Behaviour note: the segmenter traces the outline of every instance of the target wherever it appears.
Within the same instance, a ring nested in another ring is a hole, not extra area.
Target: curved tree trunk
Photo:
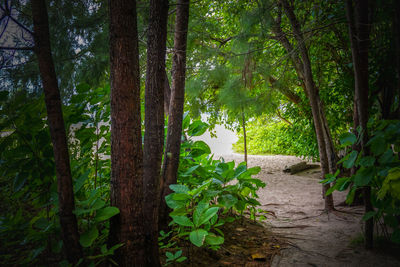
[[[116,0],[109,2],[110,34],[110,62],[111,84],[111,190],[110,195],[111,205],[119,208],[120,214],[111,219],[110,227],[109,242],[111,246],[121,243],[125,244],[116,251],[114,259],[120,266],[144,266],[147,256],[145,250],[145,240],[143,220],[143,160],[141,130],[139,59],[137,26],[136,7],[136,1]]]
[[[164,142],[164,92],[166,75],[165,70],[166,41],[167,37],[168,0],[150,0],[150,9],[147,48],[147,66],[145,92],[145,123],[144,146],[144,210],[146,241],[147,266],[155,267],[160,265],[158,247],[158,224],[160,197],[161,173],[160,175],[163,148]]]
[[[79,236],[76,216],[73,212],[75,208],[74,197],[67,140],[62,111],[62,107],[59,89],[53,61],[51,53],[51,47],[50,43],[48,17],[46,4],[44,0],[32,0],[31,4],[34,29],[35,52],[37,56],[41,78],[45,96],[45,102],[47,110],[47,118],[52,142],[55,161],[59,202],[59,213],[61,228],[61,235],[63,242],[63,248],[69,262],[75,264],[82,258],[82,249],[79,242]]]
[[[187,36],[189,17],[189,8],[190,0],[178,0],[177,5],[175,28],[174,43],[173,68],[173,80],[170,107],[169,105],[170,114],[168,122],[168,129],[166,146],[165,150],[162,174],[162,190],[160,208],[160,214],[159,223],[160,229],[165,229],[168,224],[168,218],[169,210],[165,202],[165,196],[171,193],[169,185],[177,183],[177,173],[179,165],[180,150],[182,134],[182,125],[184,102],[186,67],[186,56]]]
[[[312,73],[311,64],[308,54],[308,50],[305,44],[304,38],[300,28],[300,25],[294,13],[291,5],[285,0],[282,1],[284,10],[291,24],[296,41],[300,51],[301,61],[296,59],[295,65],[301,65],[295,69],[300,69],[301,75],[298,77],[303,77],[307,96],[310,102],[319,150],[322,171],[321,175],[321,179],[324,179],[326,174],[329,173],[332,167],[332,162],[330,165],[330,158],[334,149],[331,147],[332,141],[328,139],[331,137],[327,129],[327,125],[322,105],[319,96],[319,91],[315,84]],[[334,209],[333,199],[332,195],[325,196],[325,210],[329,211]],[[330,187],[329,183],[328,185],[324,185],[324,192],[326,192]]]

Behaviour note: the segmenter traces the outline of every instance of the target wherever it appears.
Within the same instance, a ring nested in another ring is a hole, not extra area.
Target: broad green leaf
[[[234,178],[237,178],[247,170],[247,166],[245,165],[242,165],[238,166],[235,170]]]
[[[193,214],[193,222],[196,227],[200,225],[200,222],[201,216],[205,210],[207,210],[209,206],[208,202],[204,201],[202,201],[198,203],[196,208]]]
[[[399,200],[400,198],[400,167],[396,167],[391,169],[390,170],[382,185],[381,189],[378,191],[377,196],[379,199],[383,199],[386,195],[388,193],[395,198]]]
[[[203,134],[204,134],[208,127],[208,124],[203,122],[199,120],[195,121],[193,123],[189,125],[188,134],[190,136],[199,136]]]
[[[341,145],[346,146],[355,144],[356,140],[357,142],[357,137],[352,133],[348,132],[343,134],[339,137]]]
[[[365,168],[361,167],[357,172],[354,178],[354,181],[355,185],[359,186],[359,187],[368,185],[373,178],[375,174],[374,168],[372,167]]]
[[[394,159],[394,155],[392,149],[390,148],[386,150],[385,153],[384,153],[380,156],[378,162],[379,160],[379,163],[383,165],[391,163]]]
[[[80,237],[80,244],[84,247],[90,247],[97,237],[98,237],[99,233],[96,226],[97,225],[93,225],[87,232],[83,233]]]
[[[250,175],[254,175],[258,174],[261,170],[261,167],[257,166],[256,167],[248,168],[247,171]]]
[[[377,211],[370,211],[366,213],[365,213],[362,219],[364,221],[366,221],[373,217],[377,214]]]
[[[172,198],[173,200],[182,201],[190,200],[192,199],[191,195],[190,195],[186,193],[172,193]]]
[[[350,154],[349,158],[347,160],[343,162],[343,166],[348,169],[353,167],[354,165],[355,160],[357,159],[358,153],[357,151],[353,150]]]
[[[224,194],[218,198],[218,203],[222,205],[227,209],[231,208],[232,207],[237,203],[238,199],[232,195],[230,194]]]
[[[171,184],[169,187],[170,189],[176,193],[183,193],[185,194],[189,192],[189,188],[185,185],[177,184]]]
[[[18,173],[15,178],[13,182],[13,186],[14,192],[19,192],[17,191],[21,190],[25,183],[27,179],[27,174],[25,173]]]
[[[202,229],[198,229],[196,230],[191,232],[189,236],[190,241],[195,245],[198,247],[201,247],[203,245],[205,238],[208,234],[208,232],[206,230]]]
[[[379,136],[371,140],[371,144],[370,148],[372,153],[376,156],[380,155],[386,151],[387,145],[385,140],[383,136]]]
[[[112,217],[120,213],[119,209],[116,207],[106,207],[97,211],[95,218],[95,221],[98,222],[102,221],[107,220]]]
[[[359,163],[361,167],[369,167],[373,166],[375,162],[375,158],[371,156],[365,156],[360,159]]]
[[[91,208],[93,211],[96,210],[100,209],[104,207],[106,203],[105,201],[99,198],[96,198],[91,207]]]
[[[212,245],[220,245],[224,243],[224,238],[222,236],[218,236],[212,233],[210,233],[206,236],[205,240],[207,244]]]
[[[244,187],[241,191],[241,195],[246,197],[247,196],[251,193],[251,189],[248,187]]]
[[[182,226],[186,226],[193,227],[194,225],[190,219],[188,217],[184,216],[171,216],[174,222]]]
[[[173,199],[173,194],[170,194],[165,197],[166,203],[168,206],[169,207],[174,210],[185,206],[185,201],[178,201]]]
[[[205,223],[209,220],[218,212],[219,208],[220,207],[212,207],[208,209],[202,213],[200,220],[199,225],[201,225]]]

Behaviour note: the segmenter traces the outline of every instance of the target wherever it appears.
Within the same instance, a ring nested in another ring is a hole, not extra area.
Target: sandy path
[[[362,230],[362,207],[338,207],[339,212],[328,214],[322,213],[323,201],[321,194],[321,186],[318,182],[318,169],[309,170],[298,175],[289,175],[282,172],[283,168],[288,165],[302,161],[294,156],[249,156],[249,166],[260,166],[262,170],[257,177],[267,183],[266,187],[259,191],[260,201],[263,209],[273,212],[276,216],[268,216],[266,223],[276,233],[287,237],[290,246],[282,251],[282,255],[274,258],[272,266],[400,266],[400,261],[385,255],[367,251],[360,245],[350,245],[353,239],[361,236]],[[226,161],[234,160],[240,163],[243,159],[243,155],[232,155],[224,156]],[[343,202],[346,194],[334,193],[335,204]]]

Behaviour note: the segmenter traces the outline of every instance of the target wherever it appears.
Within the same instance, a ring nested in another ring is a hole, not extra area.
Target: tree
[[[368,155],[368,149],[366,145],[368,141],[368,132],[367,128],[368,116],[368,102],[369,86],[368,82],[369,78],[368,63],[369,33],[370,26],[368,8],[368,1],[355,1],[355,13],[353,9],[353,0],[346,0],[346,10],[348,21],[352,55],[355,81],[355,108],[357,112],[357,117],[360,125],[363,131],[361,142],[361,151],[364,151],[364,155]],[[369,218],[365,223],[365,245],[369,250],[373,245],[373,218]],[[370,186],[366,186],[363,190],[365,212],[374,211],[371,202],[371,190]]]
[[[178,0],[176,14],[174,40],[174,50],[172,67],[173,79],[170,104],[169,105],[169,116],[167,137],[163,163],[161,185],[161,196],[159,224],[160,229],[165,228],[168,224],[168,216],[169,210],[166,205],[165,200],[165,196],[172,193],[169,186],[177,183],[177,173],[179,165],[180,155],[180,149],[182,134],[182,124],[184,103],[185,91],[186,65],[186,55],[187,37],[189,18],[189,8],[190,0]]]
[[[145,208],[144,217],[147,223],[145,224],[147,264],[149,266],[159,266],[158,239],[158,220],[161,178],[160,174],[163,148],[164,142],[164,106],[165,70],[166,41],[167,37],[168,0],[151,0],[150,4],[149,23],[147,45],[147,64],[145,94],[145,122],[144,145],[144,174],[143,178],[144,182],[144,206]]]
[[[59,212],[63,245],[68,261],[74,264],[77,263],[82,256],[82,250],[79,241],[79,235],[76,217],[74,213],[75,206],[69,155],[66,135],[57,78],[51,53],[51,48],[49,36],[49,28],[47,10],[46,4],[44,0],[32,0],[31,4],[32,8],[32,12],[35,46],[34,50],[38,59],[40,74],[44,91],[50,133],[53,145],[57,179],[57,184],[59,199]]]
[[[136,1],[118,0],[109,2],[110,38],[111,109],[111,189],[110,196],[112,205],[119,208],[120,213],[111,219],[109,239],[110,245],[125,244],[116,251],[115,260],[120,266],[144,266],[146,262],[145,237],[143,215],[143,160],[141,130],[139,58],[136,7]]]
[[[281,11],[278,11],[278,16],[274,23],[273,30],[276,39],[278,39],[292,59],[293,65],[302,83],[302,85],[308,98],[312,112],[313,119],[317,140],[322,170],[321,177],[324,180],[325,174],[336,172],[336,166],[335,153],[331,136],[324,112],[323,105],[319,95],[319,90],[316,85],[313,76],[311,63],[300,24],[293,10],[293,6],[285,0],[281,2],[284,11],[289,20],[298,48],[300,55],[297,55],[297,53],[285,35],[281,27]],[[325,210],[332,210],[334,207],[332,195],[325,196]],[[323,192],[325,192],[330,188],[329,184],[325,184]]]

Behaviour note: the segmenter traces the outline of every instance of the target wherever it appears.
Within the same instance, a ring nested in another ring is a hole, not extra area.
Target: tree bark
[[[34,30],[35,53],[37,55],[41,79],[45,96],[45,102],[47,110],[47,118],[52,142],[55,161],[59,202],[59,212],[61,228],[61,236],[63,243],[63,248],[69,263],[76,264],[82,256],[82,249],[79,242],[79,236],[76,216],[73,212],[75,208],[73,188],[68,147],[66,133],[63,116],[61,99],[51,51],[48,16],[45,0],[32,0],[31,5]]]
[[[169,116],[170,114],[170,110],[169,112],[170,107],[171,97],[171,89],[167,73],[165,70],[164,92],[164,110],[165,116]]]
[[[355,99],[359,123],[363,131],[363,136],[361,140],[361,148],[364,152],[364,156],[369,154],[368,148],[366,146],[368,139],[367,124],[368,120],[368,95],[369,91],[368,80],[368,59],[369,37],[369,32],[368,1],[358,0],[354,1],[356,13],[353,10],[353,1],[347,0],[346,3],[346,13],[348,21],[353,63],[355,79]],[[373,246],[373,217],[365,222],[365,247],[370,250]],[[369,185],[363,188],[365,212],[373,211],[373,209],[371,202],[371,189]]]
[[[110,246],[120,243],[125,244],[116,251],[114,259],[120,266],[144,266],[147,258],[145,250],[145,238],[143,220],[143,161],[141,129],[140,92],[139,58],[137,24],[136,1],[117,0],[113,1],[109,0],[110,35],[110,62],[111,84],[111,190],[110,195],[111,205],[119,208],[121,213],[111,219],[109,239]]]
[[[173,80],[170,107],[169,105],[170,114],[168,122],[168,126],[167,139],[164,157],[162,176],[162,192],[161,196],[159,225],[161,229],[165,229],[168,224],[168,216],[169,210],[166,205],[164,197],[171,193],[169,186],[177,182],[177,173],[179,165],[181,140],[182,136],[182,124],[184,103],[185,87],[186,65],[186,58],[187,36],[189,17],[189,10],[190,0],[178,0],[177,4],[175,28],[174,41],[173,70]]]
[[[282,1],[282,2],[285,13],[287,16],[291,25],[300,53],[301,59],[297,59],[295,65],[300,65],[295,69],[300,68],[300,74],[299,76],[304,78],[305,90],[309,100],[313,117],[321,163],[321,179],[324,179],[326,174],[330,172],[333,165],[330,162],[332,155],[333,147],[331,146],[332,142],[330,139],[330,134],[328,131],[326,120],[319,95],[319,91],[315,84],[312,73],[311,64],[308,54],[308,50],[305,44],[305,40],[301,31],[300,25],[293,11],[292,6],[285,0]],[[325,196],[325,210],[329,211],[334,209],[333,199],[332,195]],[[323,190],[324,194],[330,187],[329,183],[324,186]]]
[[[160,195],[161,177],[160,173],[164,140],[164,102],[165,72],[165,64],[168,10],[168,0],[150,0],[150,7],[147,50],[147,64],[145,96],[145,123],[144,146],[144,205],[145,209],[144,216],[146,223],[145,227],[146,241],[147,266],[160,266],[158,247],[158,218],[160,199]]]
[[[247,157],[248,159],[247,150],[247,142],[246,129],[245,125],[246,126],[245,114],[243,108],[242,109],[242,127],[243,131],[244,145],[244,160],[246,163],[247,166]]]
[[[396,85],[397,89],[396,91],[398,100],[397,103],[397,111],[395,115],[397,119],[400,119],[400,1],[394,1],[394,16],[393,21],[394,35],[395,45],[396,63],[396,67],[397,81]],[[400,158],[400,153],[399,156]]]

